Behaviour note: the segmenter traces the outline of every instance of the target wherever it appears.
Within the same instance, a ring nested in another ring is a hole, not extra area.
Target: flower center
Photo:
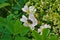
[[[27,10],[27,14],[31,13],[29,12],[31,11]]]
[[[28,21],[27,19],[28,24],[32,24],[33,22],[32,21],[28,19]]]

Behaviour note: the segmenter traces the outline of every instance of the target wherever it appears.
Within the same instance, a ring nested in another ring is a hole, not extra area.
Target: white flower
[[[46,24],[45,23],[44,28],[51,28],[51,26]]]
[[[34,6],[30,6],[29,9],[30,13],[35,13],[36,10]]]
[[[51,28],[51,26],[46,24],[42,26],[41,25],[39,29],[38,30],[38,34],[39,32],[41,36],[42,34],[42,32],[44,28]]]
[[[33,31],[35,27],[33,27],[37,25],[37,20],[34,16],[33,14],[29,14],[29,18],[28,18],[23,15],[21,19],[19,20],[25,23],[23,25],[25,26],[29,26]]]
[[[24,8],[22,8],[23,11],[29,13],[33,13],[34,14],[36,10],[34,6],[27,7],[29,6],[25,5]]]
[[[28,12],[28,6],[26,4],[23,9],[22,7],[22,9],[24,12]]]

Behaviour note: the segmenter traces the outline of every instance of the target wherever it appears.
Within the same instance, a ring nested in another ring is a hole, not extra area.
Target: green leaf
[[[0,40],[12,40],[11,36],[8,34],[3,34],[1,39]]]
[[[24,0],[18,0],[20,4],[23,4],[20,6],[24,5]]]
[[[44,37],[49,36],[47,35],[51,32],[50,31],[49,29],[44,29],[42,35],[42,36],[46,36]]]
[[[26,35],[29,30],[29,28],[25,27],[22,25],[21,26],[21,22],[19,20],[13,21],[15,20],[8,20],[7,18],[6,23],[4,23],[4,21],[2,17],[0,20],[2,24],[0,25],[5,24],[5,26],[6,26],[6,27],[9,31],[15,35],[17,34],[21,34],[22,37],[23,35],[24,37],[25,33]]]
[[[23,9],[23,7],[28,0],[16,0],[16,5],[15,3],[13,9],[16,10],[21,10],[22,7]]]
[[[3,3],[7,0],[0,0],[0,3]]]
[[[56,35],[51,35],[48,40],[58,40],[58,36]]]
[[[26,37],[21,37],[17,36],[19,37],[15,37],[15,40],[30,40]]]
[[[23,25],[20,29],[20,33],[22,37],[23,36],[27,34],[29,32],[30,28],[28,27],[24,27]]]
[[[0,18],[0,23],[4,23],[5,21],[5,19],[1,17]]]
[[[16,20],[16,21],[13,28],[14,30],[13,32],[16,34],[20,33],[20,25],[21,27],[19,20]],[[15,27],[16,28],[14,28],[14,27]]]
[[[7,16],[7,19],[12,20],[12,19],[14,15],[15,14],[11,14]]]
[[[0,18],[0,27],[5,26],[6,26],[6,19],[1,17]]]
[[[50,32],[50,30],[48,29],[44,29],[42,33],[42,40],[45,40]]]
[[[7,29],[12,33],[15,35],[19,33],[20,33],[20,26],[21,26],[18,20],[14,21],[12,21],[8,20],[7,23]]]
[[[1,17],[0,18],[0,32],[8,34],[10,34],[10,32],[6,27],[6,19]]]
[[[18,14],[18,11],[14,11],[14,14]]]
[[[0,3],[0,8],[3,8],[10,5],[9,3],[2,3],[1,5]]]
[[[24,0],[24,4],[29,1],[30,0]]]
[[[16,4],[15,4],[13,8],[15,10],[21,10],[21,6],[20,6]]]
[[[33,32],[32,30],[32,36],[37,40],[41,40],[41,35],[39,34],[34,30]]]
[[[14,21],[8,20],[7,21],[7,29],[12,33],[15,35],[17,34],[21,34],[21,36],[23,36],[27,34],[27,33],[30,29],[28,27],[24,27],[19,20],[14,20],[16,21],[12,20]]]

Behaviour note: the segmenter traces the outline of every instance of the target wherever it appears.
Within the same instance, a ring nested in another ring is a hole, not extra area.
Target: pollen
[[[27,19],[28,24],[32,24],[33,22],[32,21],[28,19],[28,21]]]

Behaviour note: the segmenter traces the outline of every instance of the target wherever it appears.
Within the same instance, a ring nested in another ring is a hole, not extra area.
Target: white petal
[[[29,9],[31,11],[35,10],[34,9],[34,6],[30,6]]]
[[[30,6],[29,9],[30,13],[35,13],[36,10],[34,6]]]
[[[29,11],[28,10],[28,6],[26,5],[25,4],[24,8],[21,9],[25,12]]]
[[[23,15],[21,19],[20,20],[20,21],[25,22],[27,21],[27,18]]]
[[[37,9],[34,9],[34,13],[36,10]]]
[[[40,26],[41,29],[46,27],[44,27],[44,26]]]
[[[28,26],[28,24],[26,23],[22,24],[25,26]]]
[[[39,32],[41,36],[42,34],[42,29],[40,27],[38,30],[38,34]]]
[[[34,23],[31,25],[36,26],[37,24],[37,20],[34,16],[34,14],[29,14],[29,19]]]
[[[51,26],[46,24],[43,26],[46,28],[51,28]]]
[[[42,31],[41,30],[39,27],[38,32],[38,33]]]
[[[42,32],[39,34],[42,35]]]

